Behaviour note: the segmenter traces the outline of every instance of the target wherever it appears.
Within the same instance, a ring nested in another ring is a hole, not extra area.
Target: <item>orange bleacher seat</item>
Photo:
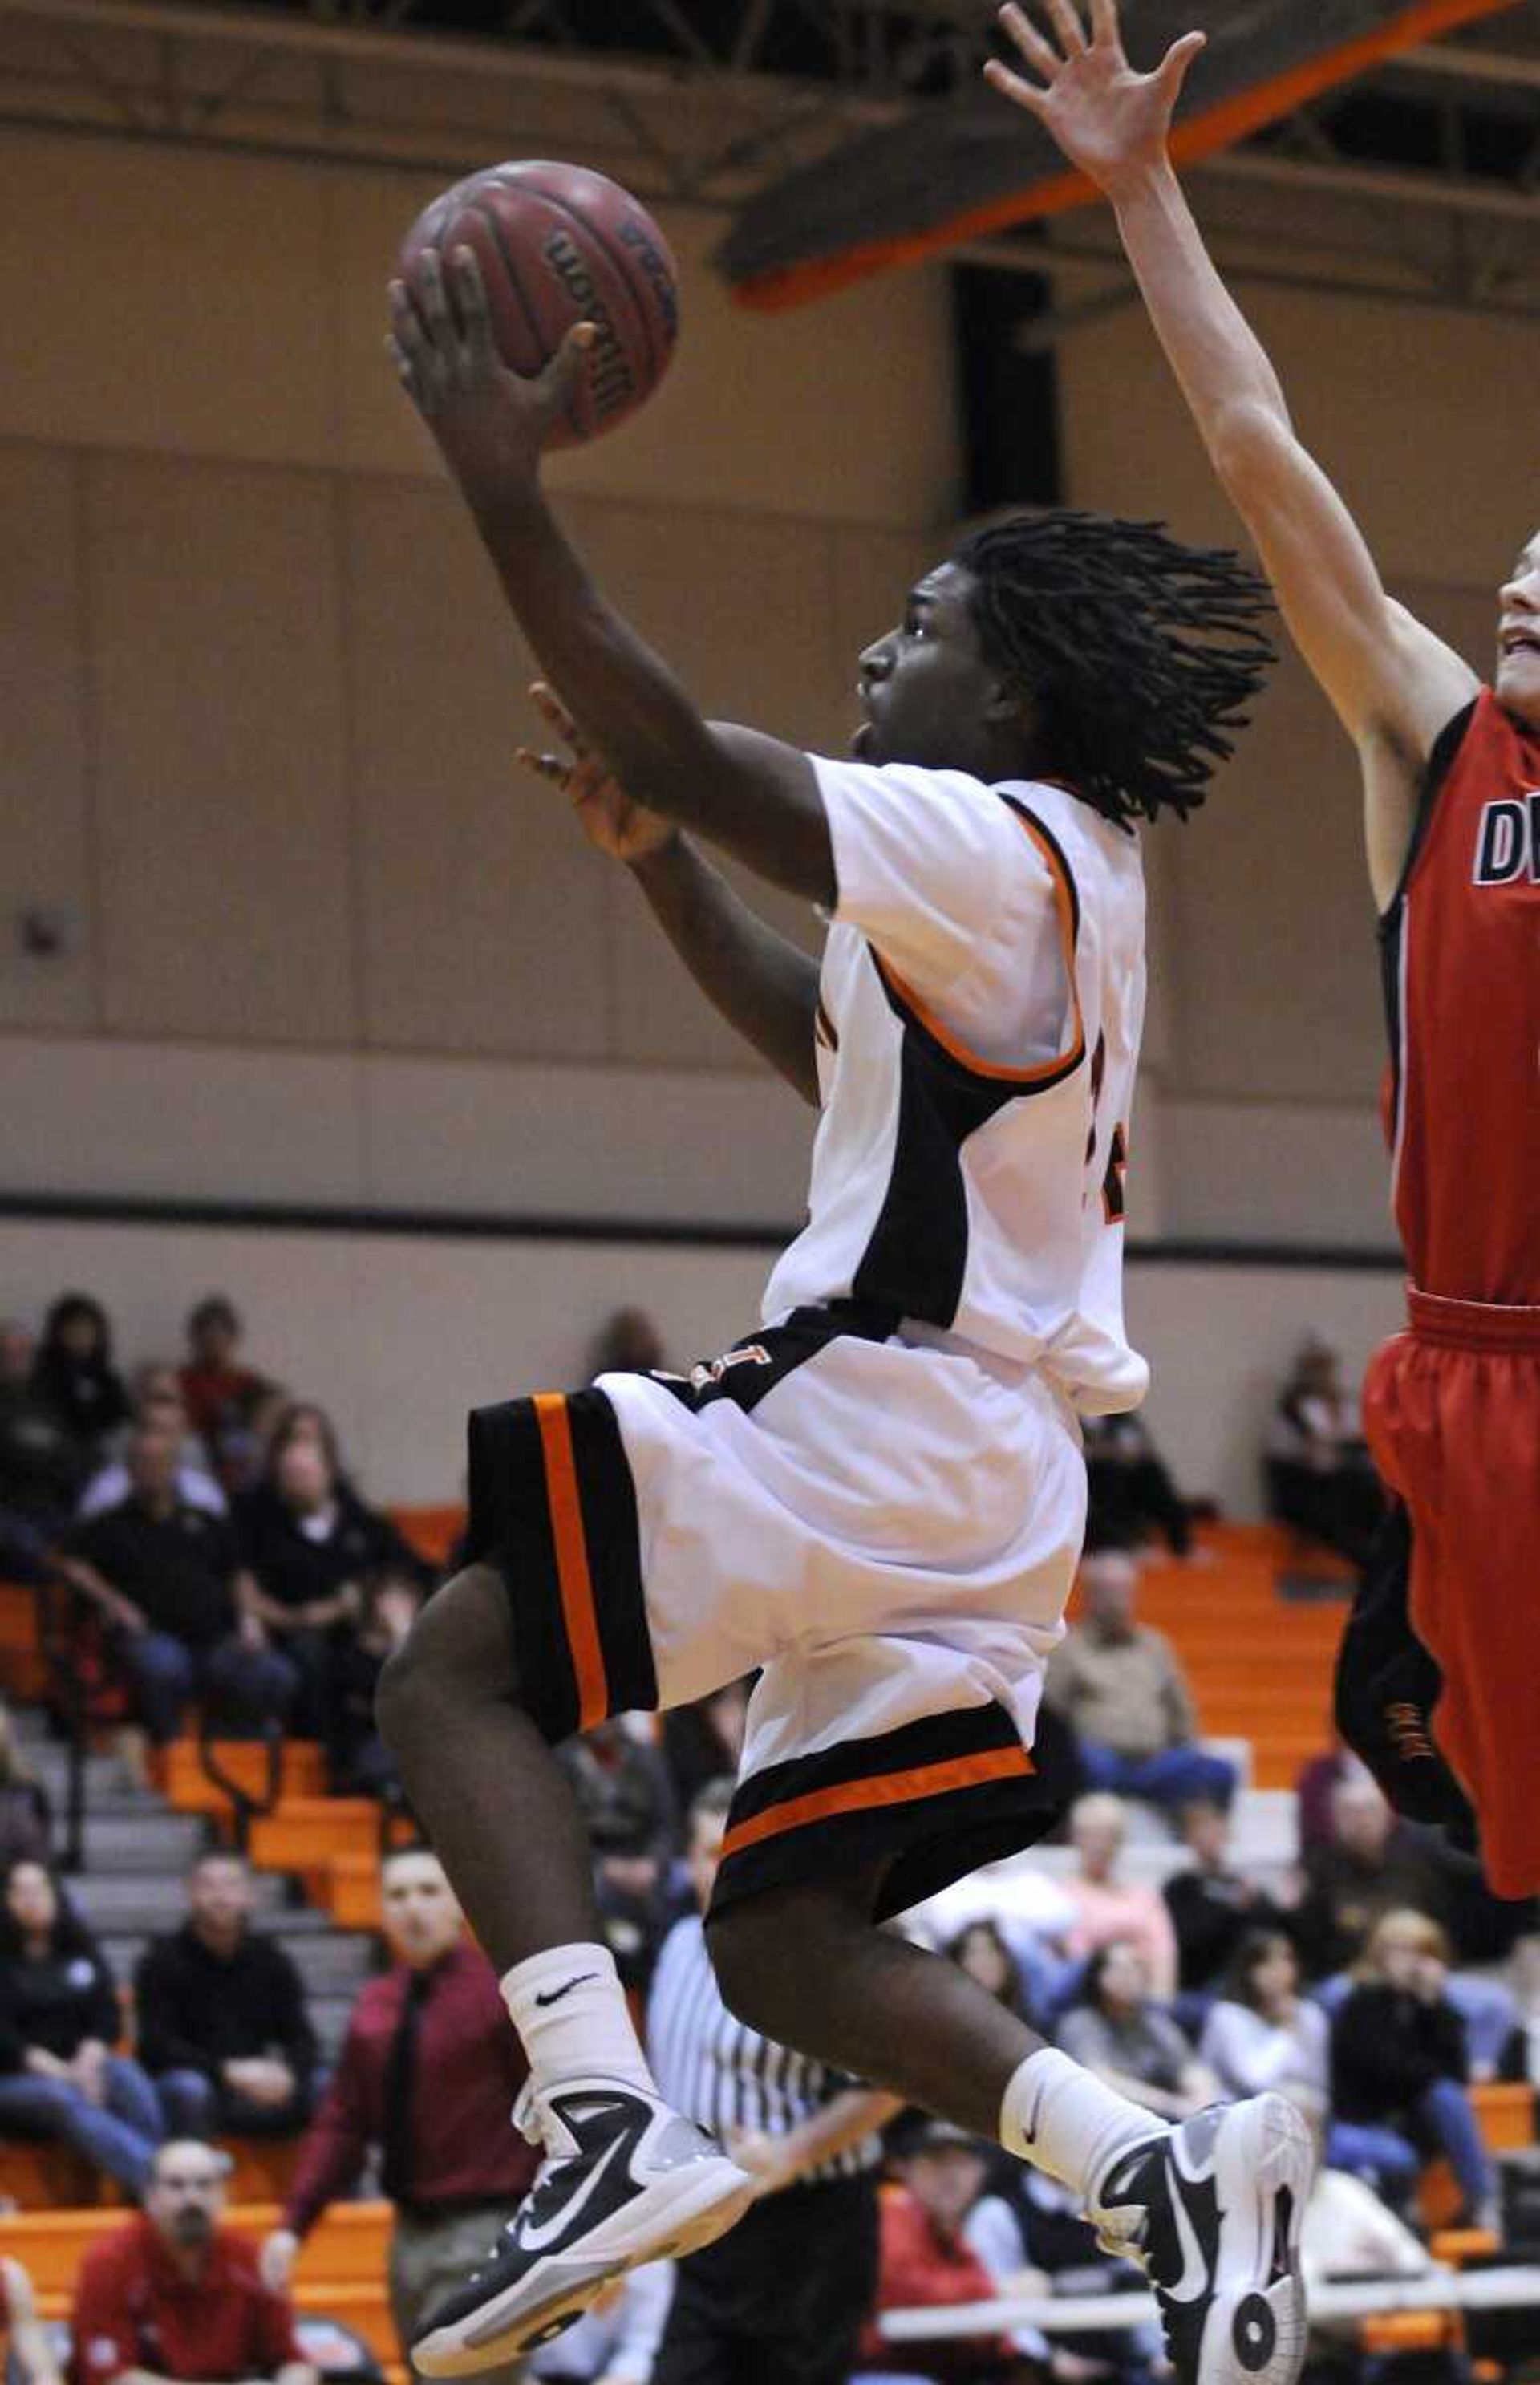
[[[444,1567],[464,1530],[467,1515],[463,1504],[441,1505],[410,1505],[391,1507],[388,1516],[416,1554],[434,1566]]]
[[[158,1788],[178,1811],[224,1814],[230,1803],[224,1792],[205,1775],[196,1739],[184,1738],[170,1742],[151,1757]],[[315,1742],[291,1739],[283,1743],[279,1782],[284,1795],[320,1796],[327,1786],[324,1750]],[[214,1742],[214,1754],[225,1772],[254,1798],[265,1794],[267,1778],[267,1752],[265,1742],[255,1741],[220,1741]]]
[[[368,1854],[379,1849],[380,1824],[379,1808],[372,1799],[283,1795],[274,1812],[253,1820],[248,1845],[249,1859],[259,1868],[301,1872],[341,1854]]]
[[[0,1691],[11,1698],[34,1701],[46,1694],[47,1668],[42,1651],[36,1592],[27,1585],[0,1581]]]
[[[1459,2313],[1432,2311],[1401,2311],[1367,2317],[1360,2324],[1359,2347],[1368,2355],[1461,2347],[1464,2337]]]
[[[351,1929],[378,1929],[380,1925],[380,1861],[378,1853],[334,1853],[320,1862],[307,1867],[303,1874],[304,1892],[309,1901],[325,1908],[337,1927]]]
[[[298,2159],[302,2138],[274,2139],[223,2135],[218,2142],[232,2166],[228,2186],[229,2199],[243,2203],[280,2203],[287,2197]]]
[[[0,2199],[13,2203],[24,2211],[94,2204],[99,2197],[100,2173],[81,2155],[63,2142],[0,2138]]]

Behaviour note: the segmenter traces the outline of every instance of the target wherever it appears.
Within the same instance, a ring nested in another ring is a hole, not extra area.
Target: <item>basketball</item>
[[[574,324],[590,320],[599,332],[570,404],[548,443],[560,446],[582,443],[615,430],[643,405],[661,382],[672,357],[678,324],[677,272],[667,243],[652,217],[624,188],[599,172],[560,162],[523,161],[492,166],[449,188],[418,217],[403,245],[398,270],[409,282],[426,247],[437,247],[446,258],[458,246],[472,249],[481,268],[499,350],[511,369],[526,377],[540,373]]]

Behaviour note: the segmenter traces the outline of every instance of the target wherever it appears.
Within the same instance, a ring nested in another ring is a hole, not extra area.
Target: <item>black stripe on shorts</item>
[[[555,1744],[611,1714],[657,1705],[657,1682],[643,1595],[635,1490],[614,1409],[604,1394],[592,1389],[565,1397],[522,1398],[472,1411],[468,1421],[469,1558],[491,1564],[501,1575],[508,1593],[520,1699],[549,1742]]]
[[[885,1734],[858,1739],[758,1771],[741,1782],[733,1802],[711,1910],[714,1916],[739,1898],[780,1886],[860,1869],[890,1857],[871,1917],[877,1921],[907,1909],[984,1864],[1033,1845],[1053,1828],[1066,1807],[1068,1784],[1025,1752],[1012,1717],[996,1702],[930,1716]]]

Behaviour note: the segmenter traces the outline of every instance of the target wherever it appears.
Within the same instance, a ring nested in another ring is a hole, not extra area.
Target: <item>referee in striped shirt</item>
[[[896,2099],[858,2087],[822,2065],[765,2040],[733,2017],[720,1997],[698,1913],[677,1922],[661,1949],[648,2003],[648,2051],[664,2099],[725,2142],[736,2161],[759,2179],[759,2197],[734,2230],[677,2265],[674,2298],[652,2383],[659,2385],[845,2385],[876,2286],[878,2130],[900,2107]],[[733,1792],[730,1780],[702,1789],[690,1809],[687,1856],[701,1913],[709,1903]]]

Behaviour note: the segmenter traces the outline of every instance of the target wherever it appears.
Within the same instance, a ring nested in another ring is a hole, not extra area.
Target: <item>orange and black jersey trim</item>
[[[1019,800],[1000,794],[1047,867],[1051,880],[1069,1000],[1065,1045],[1049,1059],[1022,1067],[992,1062],[975,1053],[932,1011],[873,944],[867,947],[888,1005],[901,1028],[897,1118],[892,1159],[881,1207],[851,1282],[855,1296],[944,1329],[953,1326],[962,1302],[968,1262],[970,1218],[962,1155],[970,1139],[1012,1102],[1049,1093],[1073,1076],[1086,1061],[1086,1037],[1075,970],[1081,912],[1078,890],[1062,846],[1046,825]]]
[[[977,1867],[1034,1844],[1053,1828],[1067,1804],[1067,1783],[1039,1768],[1004,1707],[993,1703],[928,1716],[888,1733],[851,1741],[755,1772],[740,1782],[730,1810],[712,1907],[714,1914],[740,1897],[813,1875],[858,1870],[889,1857],[873,1918],[882,1919],[907,1909]]]

